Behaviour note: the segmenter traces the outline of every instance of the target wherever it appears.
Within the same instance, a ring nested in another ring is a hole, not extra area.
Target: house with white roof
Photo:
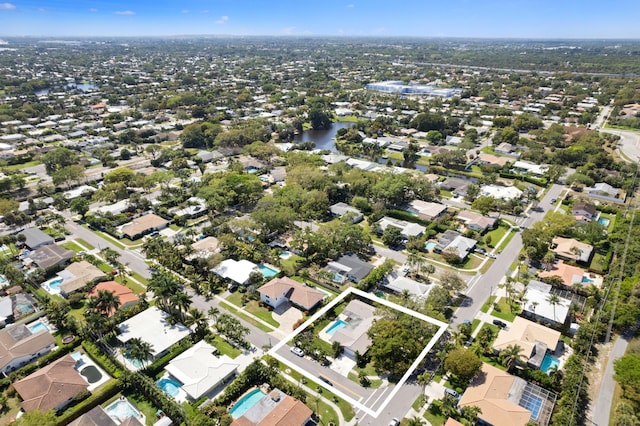
[[[531,280],[527,286],[524,298],[526,301],[522,314],[526,317],[531,318],[532,320],[541,322],[558,327],[563,325],[567,320],[571,303],[568,299],[560,297],[558,303],[553,304],[549,301],[552,290],[552,285],[535,280]]]
[[[384,289],[398,295],[406,291],[414,298],[426,298],[433,287],[433,284],[426,284],[403,276],[399,276],[390,281],[386,281],[383,285]]]
[[[488,196],[493,198],[505,200],[506,201],[514,199],[518,199],[522,197],[523,193],[521,190],[515,187],[508,187],[491,184],[489,185],[485,185],[481,187],[480,194],[483,196]]]
[[[416,215],[422,219],[431,221],[441,216],[447,210],[447,206],[439,203],[434,202],[430,202],[419,200],[414,200],[409,203],[409,205],[406,210],[411,213]]]
[[[119,333],[116,337],[121,343],[125,345],[132,339],[139,338],[151,345],[151,353],[154,358],[161,356],[174,344],[178,342],[190,334],[192,330],[180,323],[171,324],[168,320],[170,315],[157,307],[153,306],[121,323],[118,326]]]
[[[548,169],[548,165],[540,165],[533,163],[525,161],[517,160],[512,166],[512,170],[516,172],[523,173],[533,174],[538,176],[542,176],[547,173]]]
[[[416,223],[405,221],[385,216],[378,222],[378,228],[383,232],[388,226],[392,226],[396,227],[400,229],[403,236],[406,238],[413,236],[420,236],[426,231],[426,227],[423,226]]]
[[[231,259],[226,259],[219,264],[216,268],[212,269],[212,271],[223,278],[228,279],[240,285],[244,285],[248,283],[251,272],[257,271],[258,265],[245,259],[238,261]]]
[[[217,349],[204,341],[201,341],[169,362],[169,364],[164,369],[182,384],[181,389],[185,391],[189,398],[195,401],[218,388],[231,381],[237,372],[239,364],[226,355],[217,355]]]

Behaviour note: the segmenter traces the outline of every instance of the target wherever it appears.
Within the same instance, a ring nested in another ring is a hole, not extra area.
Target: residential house
[[[519,346],[523,349],[521,355],[527,359],[527,364],[532,368],[539,369],[547,351],[551,351],[556,352],[561,333],[539,324],[519,316],[518,315],[507,329],[501,329],[493,344],[494,351],[498,353],[510,346]]]
[[[468,229],[475,231],[485,232],[489,229],[495,228],[497,221],[497,219],[482,215],[482,214],[467,210],[462,210],[457,214],[457,219],[463,222]]]
[[[344,255],[334,261],[329,262],[324,269],[334,274],[334,281],[342,283],[346,280],[349,280],[355,283],[358,283],[368,275],[374,267],[373,265],[360,259],[358,256],[352,254],[350,255]]]
[[[288,277],[282,277],[273,279],[258,289],[262,302],[274,308],[278,307],[284,303],[288,302],[304,311],[311,311],[327,296],[322,292],[313,287],[298,282]]]
[[[555,403],[556,395],[540,387],[483,362],[480,370],[465,391],[458,403],[458,407],[476,406],[480,408],[479,418],[482,423],[494,426],[525,426],[532,420],[537,422],[538,426],[547,426]]]
[[[511,144],[506,142],[501,142],[498,146],[494,148],[494,152],[500,154],[506,155],[510,155],[514,152],[516,147],[515,146]]]
[[[555,327],[560,327],[564,325],[569,317],[569,313],[571,302],[570,300],[560,297],[556,303],[551,303],[552,285],[535,280],[531,280],[526,288],[524,298],[526,301],[522,314],[526,317],[548,324]]]
[[[117,309],[123,308],[127,308],[137,304],[139,297],[130,288],[115,281],[106,281],[97,284],[88,295],[90,297],[97,297],[99,291],[106,291],[114,294],[118,299],[119,304]],[[110,317],[116,312],[113,310],[109,315]]]
[[[465,196],[468,188],[473,182],[469,180],[464,179],[455,177],[450,177],[445,180],[439,184],[439,187],[444,190],[451,191],[454,195]]]
[[[383,232],[389,226],[393,226],[400,229],[402,235],[406,238],[413,236],[420,236],[426,231],[426,227],[415,223],[384,216],[378,223],[377,228]]]
[[[34,265],[46,270],[66,264],[72,258],[77,254],[72,251],[55,244],[43,246],[29,253],[23,260],[23,264],[26,266]]]
[[[572,287],[576,284],[587,285],[593,285],[597,287],[600,287],[602,283],[602,277],[592,273],[588,273],[583,269],[579,267],[565,263],[563,260],[559,260],[548,270],[542,271],[538,274],[540,278],[557,277],[561,279],[563,284],[568,287]]]
[[[276,166],[278,167],[274,167],[269,173],[269,177],[270,176],[274,183],[281,183],[285,181],[286,177],[286,168],[283,166]]]
[[[361,221],[364,216],[360,210],[345,203],[341,202],[329,206],[331,207],[329,209],[333,217],[342,217],[348,214],[351,218],[351,223],[357,223]]]
[[[256,272],[258,265],[245,259],[238,261],[231,259],[226,259],[219,264],[216,268],[212,269],[212,272],[224,278],[232,281],[239,285],[246,285],[249,281],[250,276],[252,272]]]
[[[595,206],[591,204],[582,202],[578,203],[575,203],[572,207],[571,213],[578,222],[590,222],[597,219],[598,212]]]
[[[187,260],[192,260],[197,258],[201,258],[206,259],[220,250],[220,244],[217,238],[210,236],[208,236],[199,240],[198,240],[191,244],[193,252],[187,256]]]
[[[30,250],[34,250],[44,246],[49,245],[54,243],[54,238],[48,235],[39,229],[37,228],[26,228],[21,232],[25,237],[25,246],[29,248]]]
[[[391,280],[384,282],[383,287],[386,290],[394,294],[401,295],[405,292],[408,292],[413,298],[426,298],[433,287],[433,284],[427,284],[413,280],[404,276],[399,276]]]
[[[217,355],[217,349],[204,341],[204,339],[169,362],[165,369],[169,373],[182,384],[181,389],[185,391],[189,398],[193,400],[197,400],[219,387],[231,381],[237,372],[239,364],[226,355]]]
[[[26,412],[37,410],[44,412],[52,409],[57,411],[65,408],[79,392],[87,390],[88,383],[75,368],[76,361],[70,355],[66,355],[46,366],[41,368],[32,374],[14,383],[13,386],[22,399],[21,408]]]
[[[106,278],[106,274],[95,266],[84,260],[72,263],[63,270],[58,273],[59,277],[63,278],[63,282],[60,286],[60,291],[61,295],[66,296],[86,286]]]
[[[492,197],[497,199],[501,199],[507,201],[515,199],[520,199],[524,193],[522,191],[514,186],[508,187],[497,185],[491,184],[489,185],[483,185],[480,190],[480,195],[485,196]]]
[[[355,353],[363,354],[367,351],[371,343],[368,332],[375,318],[374,314],[375,307],[356,299],[350,301],[343,311],[334,322],[331,323],[319,334],[320,338],[330,343],[335,342],[340,342],[344,354],[350,358],[355,358]],[[336,327],[334,326],[338,321],[343,327]],[[332,328],[333,327],[332,331],[326,332]]]
[[[202,163],[208,163],[219,159],[223,157],[223,154],[217,151],[207,151],[201,150],[196,154]]]
[[[546,174],[548,170],[548,165],[540,165],[525,161],[516,161],[512,166],[512,170],[517,173],[531,174],[539,176],[542,176]]]
[[[56,341],[48,331],[42,330],[35,333],[28,329],[25,324],[15,324],[14,326],[0,330],[0,373],[6,374],[48,353],[56,347]]]
[[[119,333],[116,338],[122,343],[126,345],[132,338],[139,338],[150,344],[152,349],[151,353],[154,358],[160,357],[174,344],[180,341],[192,332],[189,328],[178,322],[169,321],[169,314],[154,306],[149,308],[121,323],[118,326]]]
[[[423,200],[414,200],[409,203],[409,205],[406,210],[422,219],[431,221],[441,216],[447,210],[447,206],[439,203],[422,201]]]
[[[558,258],[584,263],[589,263],[593,250],[593,246],[576,240],[572,238],[555,237],[552,240],[551,250],[555,253]]]
[[[0,299],[0,327],[4,327],[8,324],[14,321],[13,302],[11,296],[5,296]]]
[[[313,413],[304,403],[286,394],[278,389],[273,389],[259,400],[240,417],[234,420],[230,425],[235,426],[302,426],[307,424],[310,420]]]
[[[67,425],[70,426],[144,426],[136,417],[130,417],[121,422],[117,421],[104,411],[102,407],[98,405]]]
[[[201,216],[207,213],[208,209],[207,210],[206,200],[198,197],[191,197],[186,200],[186,206],[181,208],[176,208],[169,211],[174,217],[181,218],[185,217],[188,218],[196,218]]]
[[[146,234],[164,229],[168,226],[169,222],[161,217],[151,213],[150,213],[134,219],[130,222],[122,227],[121,230],[122,235],[132,240],[139,238]]]
[[[608,184],[604,182],[600,182],[591,187],[583,189],[591,198],[603,201],[618,203],[624,203],[626,198],[626,193],[623,191]]]
[[[473,249],[477,243],[476,240],[462,236],[459,232],[451,230],[447,230],[441,234],[435,247],[434,246],[434,251],[438,253],[448,252],[453,251],[460,259],[464,259]]]
[[[477,161],[483,164],[495,166],[499,168],[503,167],[512,161],[511,159],[503,157],[493,155],[481,152],[477,157]]]

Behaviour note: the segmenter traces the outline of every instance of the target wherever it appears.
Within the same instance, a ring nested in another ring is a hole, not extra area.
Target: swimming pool
[[[40,331],[45,331],[49,332],[52,330],[43,322],[41,321],[37,321],[27,325],[27,328],[30,330],[32,334],[36,334]]]
[[[34,310],[34,306],[31,304],[25,303],[21,303],[16,305],[16,309],[21,313],[26,313],[30,312]]]
[[[62,278],[57,278],[43,283],[42,286],[45,290],[51,294],[59,294],[60,292],[60,285],[63,283],[64,279]]]
[[[337,273],[334,273],[333,276],[332,281],[340,284],[345,283],[343,282],[347,279],[345,277]]]
[[[430,241],[425,244],[425,250],[430,251],[438,244]]]
[[[330,336],[333,336],[338,330],[344,328],[348,324],[344,321],[340,319],[336,319],[326,330],[325,333]]]
[[[107,406],[104,410],[108,415],[115,418],[120,422],[121,422],[128,418],[134,417],[139,418],[141,415],[139,411],[126,399],[120,399]]]
[[[131,358],[125,355],[124,358],[136,369],[140,369],[143,367],[143,363],[140,360]]]
[[[80,371],[80,373],[87,381],[90,384],[96,383],[102,379],[102,375],[101,373],[96,366],[92,365],[88,365]]]
[[[289,251],[287,250],[285,250],[281,252],[279,256],[282,259],[286,259],[290,258],[293,254]]]
[[[266,278],[270,278],[278,274],[280,271],[270,267],[263,264],[260,264],[258,267],[261,274]]]
[[[546,373],[547,373],[553,368],[557,368],[559,365],[559,359],[556,357],[546,353],[541,364],[540,369],[542,371]]]
[[[180,388],[181,384],[176,381],[172,380],[168,378],[162,378],[156,382],[159,387],[166,393],[172,397],[176,397],[179,393]]]
[[[599,218],[597,222],[604,226],[608,226],[610,223],[610,219],[606,218]]]
[[[541,398],[535,397],[531,395],[526,403],[524,407],[532,413],[531,415],[531,419],[533,420],[537,420],[539,415],[543,400]]]
[[[240,418],[266,395],[261,389],[255,389],[246,394],[235,403],[229,411],[229,414],[235,419]]]
[[[582,282],[584,283],[588,283],[593,284],[595,281],[594,280],[587,277],[584,277],[583,275]]]
[[[2,275],[0,275],[0,285],[4,285],[7,281],[5,277]]]

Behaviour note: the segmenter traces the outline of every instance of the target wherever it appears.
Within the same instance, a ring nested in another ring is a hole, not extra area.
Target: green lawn
[[[510,228],[507,226],[502,225],[491,231],[484,236],[483,237],[483,243],[487,237],[488,236],[492,237],[491,238],[491,247],[495,247]]]
[[[92,230],[92,232],[104,239],[110,242],[116,246],[122,249],[126,249],[125,245],[124,245],[118,241],[118,240],[103,232],[95,230]],[[88,227],[87,225],[87,229],[89,229]]]
[[[145,286],[148,284],[148,280],[142,276],[138,273],[134,271],[130,272],[130,275],[143,285]]]
[[[356,366],[352,369],[357,373],[363,372],[368,376],[377,376],[378,373],[375,370],[373,366],[372,361],[363,368],[360,368]]]
[[[83,246],[90,250],[93,250],[95,247],[84,240],[79,238],[76,238],[76,242],[77,242]]]
[[[11,165],[3,167],[3,169],[4,169],[11,172],[24,169],[24,168],[36,166],[40,164],[41,164],[40,161],[35,160],[33,161]]]
[[[234,347],[223,339],[220,336],[216,335],[213,340],[213,344],[216,348],[220,354],[229,356],[231,358],[236,358],[244,352],[243,351]]]
[[[231,312],[235,315],[241,318],[245,321],[253,325],[263,331],[268,332],[273,331],[273,328],[267,326],[260,322],[253,319],[253,318],[242,312],[232,305],[228,303],[222,303],[221,306],[225,309]]]
[[[84,249],[74,242],[71,241],[61,244],[61,246],[69,250],[71,250],[77,253],[83,251],[84,251]]]
[[[480,323],[480,320],[478,319],[473,319],[472,322],[472,333],[473,333]]]
[[[412,405],[412,408],[417,411],[418,411],[424,406],[425,402],[425,400],[424,395],[419,395],[421,396],[418,396]]]
[[[130,279],[125,280],[120,276],[115,277],[115,281],[126,286],[131,289],[134,293],[138,294],[147,292],[145,287]]]
[[[497,303],[497,309],[495,306],[491,314],[496,317],[507,321],[512,322],[520,311],[521,311],[521,307],[517,303],[513,302],[511,309],[508,301],[506,298],[501,298]]]
[[[242,293],[238,291],[235,292],[230,294],[226,299],[228,301],[239,307],[242,307],[242,303],[241,301],[242,297]]]
[[[379,379],[372,379],[374,380],[370,380],[370,384],[368,388],[377,389],[382,385],[383,381]],[[348,379],[359,385],[360,385],[360,381],[359,376],[352,372],[348,372]]]
[[[276,328],[277,328],[281,325],[276,321],[272,318],[272,312],[267,309],[263,307],[260,307],[258,301],[251,301],[245,306],[245,310]]]
[[[286,259],[280,259],[280,267],[289,275],[295,274],[295,269],[297,264],[304,261],[303,257],[296,255],[292,255]]]
[[[295,381],[301,382],[303,378],[306,380],[306,385],[312,389],[321,389],[321,393],[323,397],[329,399],[337,405],[341,411],[346,421],[350,421],[354,417],[355,413],[352,406],[350,404],[328,391],[316,386],[315,382],[304,376],[296,370],[292,370],[285,366],[284,364],[280,363],[280,370],[292,377]],[[315,402],[309,407],[314,409]],[[315,397],[311,396],[309,398],[315,399]],[[337,423],[337,421],[333,423]]]
[[[490,297],[483,305],[481,309],[481,312],[486,313],[488,313],[490,308],[491,308],[495,299],[495,296],[490,296]]]
[[[441,411],[441,406],[439,401],[433,401],[429,409],[425,411],[424,417],[431,425],[436,426],[444,425],[444,424],[447,419]]]

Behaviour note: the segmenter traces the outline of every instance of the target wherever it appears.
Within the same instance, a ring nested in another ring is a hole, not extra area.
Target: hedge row
[[[93,393],[92,395],[76,405],[67,409],[57,420],[57,425],[60,426],[66,425],[89,411],[96,406],[105,402],[114,396],[120,391],[118,380],[113,380],[105,385],[98,393]]]
[[[546,187],[548,183],[548,178],[536,178],[531,176],[512,173],[500,171],[499,175],[500,177],[510,179],[525,181],[536,185],[542,187]]]
[[[92,342],[87,340],[82,341],[82,346],[84,349],[98,365],[110,375],[115,378],[119,378],[122,374],[126,370],[124,366],[116,360],[110,357],[106,356],[100,348]]]

